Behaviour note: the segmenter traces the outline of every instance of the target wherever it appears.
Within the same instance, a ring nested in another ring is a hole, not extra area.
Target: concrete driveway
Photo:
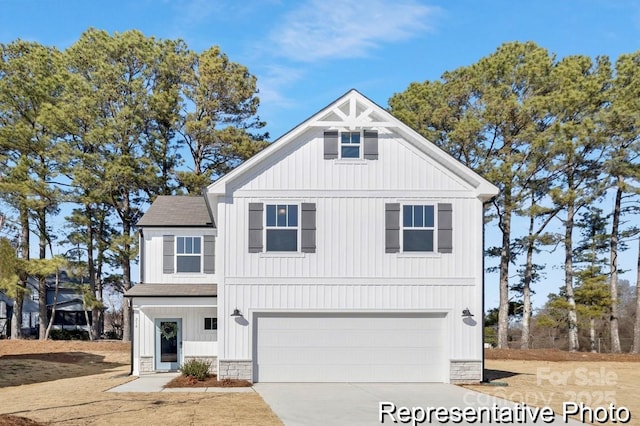
[[[383,424],[441,424],[435,416],[429,421],[420,422],[422,413],[413,407],[427,409],[431,407],[458,407],[462,409],[466,407],[491,407],[495,404],[499,407],[514,407],[514,403],[449,384],[386,384],[364,383],[255,383],[254,388],[287,426],[300,425],[310,426],[343,425],[380,425],[380,406],[383,401],[396,405],[395,418],[385,415]],[[503,422],[494,424],[523,424],[530,425],[553,424],[582,424],[574,421],[564,422],[557,416],[554,422],[546,423],[539,419],[535,422]],[[416,422],[406,421],[398,417],[402,406],[415,411]],[[467,423],[463,422],[454,423],[450,420],[447,424],[490,424],[486,422]],[[384,411],[392,411],[392,405],[385,405]]]

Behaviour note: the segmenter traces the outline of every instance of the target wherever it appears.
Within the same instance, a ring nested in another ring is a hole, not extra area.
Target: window
[[[434,252],[434,206],[430,205],[403,205],[403,252]]]
[[[357,159],[361,158],[360,151],[360,144],[361,136],[359,132],[341,132],[340,146],[341,158],[353,158]]]
[[[176,237],[176,272],[181,273],[197,273],[201,272],[201,237]]]
[[[217,325],[217,318],[206,317],[208,318],[204,318],[204,329],[207,330],[217,330],[218,326]]]
[[[280,204],[276,205],[266,205],[266,251],[287,252],[294,251],[298,251],[298,205],[291,205]]]

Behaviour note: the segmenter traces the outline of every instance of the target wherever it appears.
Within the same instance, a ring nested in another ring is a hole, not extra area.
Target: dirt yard
[[[81,425],[126,425],[153,424],[176,425],[181,424],[204,425],[281,425],[279,420],[257,393],[212,394],[198,393],[165,393],[139,394],[107,393],[103,391],[130,380],[129,345],[121,342],[71,342],[0,340],[0,425],[36,425],[21,418],[48,424]]]
[[[191,424],[196,425],[280,425],[280,421],[256,393],[169,393],[135,394],[107,393],[103,391],[130,380],[129,345],[121,342],[62,342],[16,341],[0,340],[0,426],[11,425],[25,426],[42,424],[93,425],[159,424],[160,418],[163,425]],[[514,350],[487,350],[486,355],[487,378],[494,381],[494,385],[468,386],[483,393],[484,402],[490,404],[491,395],[517,402],[524,402],[531,406],[549,406],[560,413],[564,401],[583,402],[590,406],[608,406],[609,402],[628,408],[632,414],[631,424],[640,424],[640,356],[624,354],[618,355],[577,353],[543,350],[522,351]],[[509,385],[495,387],[496,382]]]
[[[624,406],[630,410],[631,418],[630,425],[640,425],[640,355],[575,353],[551,350],[486,350],[485,355],[486,359],[485,370],[486,378],[493,381],[493,386],[467,386],[482,393],[517,402],[523,402],[530,406],[549,406],[557,413],[561,413],[563,402],[581,402],[590,407],[608,407],[611,402],[617,407]],[[507,386],[494,386],[506,382]]]

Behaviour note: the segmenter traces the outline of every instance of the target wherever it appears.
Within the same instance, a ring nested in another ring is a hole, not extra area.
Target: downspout
[[[134,315],[133,317],[132,300],[130,299],[126,301],[125,302],[125,303],[129,303],[129,312],[130,316],[129,323],[130,332],[130,336],[134,337],[133,333],[134,329],[133,325]],[[133,346],[134,348],[134,340],[132,337],[130,347],[130,371],[129,376],[133,375],[133,371],[134,351]]]

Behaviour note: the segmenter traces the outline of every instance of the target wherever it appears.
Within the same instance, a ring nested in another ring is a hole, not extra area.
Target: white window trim
[[[437,231],[438,227],[437,218],[438,211],[437,210],[437,202],[419,201],[409,201],[401,203],[400,218],[400,250],[397,257],[440,257],[437,245]],[[433,251],[404,251],[404,230],[433,230]],[[404,210],[405,206],[429,206],[433,207],[433,227],[405,227],[404,222]]]
[[[339,131],[338,150],[338,160],[343,163],[347,162],[358,163],[365,160],[363,154],[364,148],[364,136],[362,130],[358,131],[347,130],[343,131]],[[359,144],[343,144],[342,139],[342,135],[345,133],[357,133],[360,135]],[[349,147],[357,146],[359,150],[359,157],[342,157],[342,147]]]
[[[175,236],[174,267],[175,274],[183,274],[191,276],[198,275],[203,275],[203,250],[204,252],[203,243],[203,236],[185,235],[183,236]],[[178,238],[196,238],[200,240],[200,254],[187,253],[189,254],[182,253],[178,253]],[[198,272],[190,272],[178,271],[178,256],[191,257],[196,257],[196,256],[200,258],[200,267]]]
[[[305,257],[301,250],[301,223],[302,219],[301,208],[301,201],[273,201],[264,201],[263,230],[263,235],[264,249],[260,257]],[[270,205],[282,205],[297,205],[298,217],[297,227],[285,226],[267,226],[267,207]],[[267,251],[267,231],[274,229],[280,230],[287,229],[296,229],[296,251]]]
[[[216,321],[216,328],[212,329],[208,329],[204,327],[205,323],[207,318],[216,319],[218,318],[216,317],[206,316],[208,317],[203,317],[205,321],[203,321],[203,331],[208,333],[217,332],[219,327],[219,325]]]

